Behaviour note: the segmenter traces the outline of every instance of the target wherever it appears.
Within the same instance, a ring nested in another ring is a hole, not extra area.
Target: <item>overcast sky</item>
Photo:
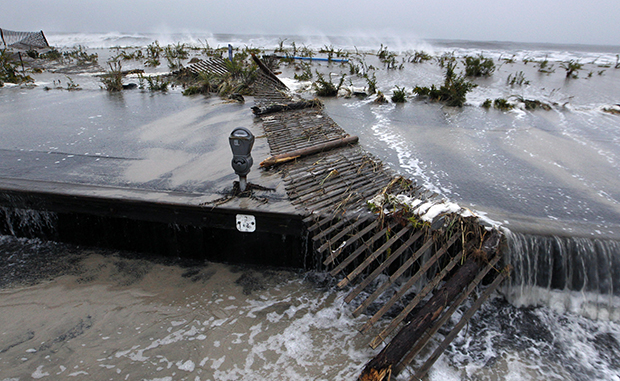
[[[295,34],[355,35],[359,34],[383,36],[397,35],[422,39],[452,39],[502,41],[572,43],[620,45],[620,0],[411,0],[407,1],[333,0],[218,0],[22,0],[16,1],[4,0],[0,8],[0,28],[21,31],[42,30],[46,32],[197,32],[286,35]]]

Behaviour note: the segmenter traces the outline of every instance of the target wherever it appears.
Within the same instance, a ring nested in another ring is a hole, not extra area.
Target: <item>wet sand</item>
[[[322,278],[290,271],[239,267],[220,264],[136,258],[133,254],[95,251],[30,241],[25,247],[13,238],[3,237],[4,245],[23,246],[8,256],[14,260],[13,279],[4,278],[0,298],[0,312],[3,322],[0,334],[0,375],[5,379],[69,379],[154,380],[168,380],[351,379],[371,356],[366,337],[356,333],[363,321],[352,319],[341,295],[323,286]],[[61,255],[62,261],[46,260],[47,275],[41,276],[44,272],[27,273],[36,254],[29,256],[25,252],[46,251]]]

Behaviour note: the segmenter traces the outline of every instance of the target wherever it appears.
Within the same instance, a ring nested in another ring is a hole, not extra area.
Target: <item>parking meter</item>
[[[245,191],[247,184],[247,175],[250,171],[253,161],[250,153],[254,143],[255,138],[251,132],[246,128],[243,127],[239,127],[234,129],[229,137],[229,142],[233,153],[232,166],[235,172],[239,177],[240,192]]]

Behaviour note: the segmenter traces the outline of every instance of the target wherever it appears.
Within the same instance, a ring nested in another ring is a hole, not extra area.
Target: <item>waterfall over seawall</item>
[[[605,239],[596,239],[573,237],[545,236],[517,233],[507,231],[506,261],[514,266],[513,274],[504,286],[504,294],[515,306],[547,305],[558,311],[569,311],[581,314],[591,318],[620,321],[620,241]]]

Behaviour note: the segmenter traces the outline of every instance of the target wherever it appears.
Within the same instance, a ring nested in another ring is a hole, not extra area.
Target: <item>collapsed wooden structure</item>
[[[382,380],[399,373],[413,363],[412,380],[418,380],[426,373],[481,305],[509,274],[511,268],[502,263],[500,254],[501,234],[484,226],[473,216],[456,212],[445,204],[438,196],[397,175],[361,147],[324,112],[319,102],[296,99],[286,91],[285,86],[255,58],[262,70],[262,85],[257,87],[253,110],[268,140],[272,157],[262,165],[266,170],[279,171],[283,177],[289,199],[307,215],[303,221],[306,227],[314,267],[327,270],[339,280],[338,287],[349,290],[344,302],[355,304],[354,317],[365,313],[370,317],[360,331],[374,336],[369,344],[372,348],[385,347],[366,366],[359,376],[359,380]],[[194,64],[190,71],[210,70],[219,61]],[[454,324],[450,319],[455,312],[463,309],[462,318]],[[436,335],[446,323],[449,327],[448,334]],[[443,336],[443,341],[431,340],[437,336]]]

